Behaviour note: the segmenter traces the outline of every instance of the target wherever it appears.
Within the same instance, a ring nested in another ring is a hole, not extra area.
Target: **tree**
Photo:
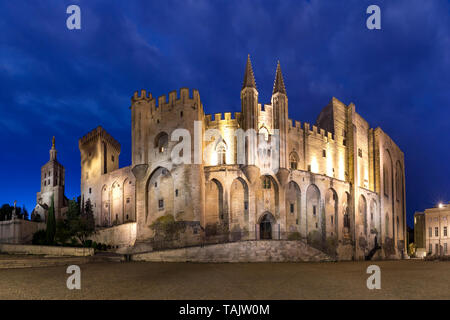
[[[84,205],[83,203],[83,208],[81,212],[78,225],[78,229],[76,231],[75,235],[80,241],[83,245],[88,238],[88,237],[92,235],[95,231],[95,223],[92,206],[90,199],[88,199]]]
[[[54,197],[52,196],[51,200],[51,204],[49,210],[48,209],[48,214],[46,230],[46,236],[47,244],[53,244],[55,239],[56,229],[56,225],[54,205]]]
[[[95,224],[92,205],[90,200],[80,206],[80,201],[73,200],[69,200],[68,206],[68,210],[66,214],[66,218],[58,221],[57,225],[56,238],[58,242],[63,244],[72,239],[72,242],[79,242],[84,245],[86,241],[95,231]]]
[[[27,220],[29,220],[29,214],[25,206],[25,204],[22,208],[22,219]]]
[[[2,221],[11,220],[13,216],[14,206],[8,205],[10,204],[3,204],[1,208],[0,209],[0,221]],[[25,218],[24,217],[25,214],[28,215],[28,213],[25,208],[24,206],[23,209],[20,207],[16,207],[16,214],[19,219]]]
[[[9,220],[12,212],[12,207],[8,204],[3,204],[1,208],[0,209],[0,221],[2,221]]]

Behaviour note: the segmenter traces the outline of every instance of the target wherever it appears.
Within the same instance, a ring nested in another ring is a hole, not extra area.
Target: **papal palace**
[[[229,242],[271,240],[300,240],[341,260],[362,260],[377,247],[379,258],[401,258],[406,252],[405,169],[403,153],[393,140],[380,128],[372,128],[357,111],[353,103],[346,105],[334,97],[320,112],[315,125],[291,120],[288,114],[288,97],[279,62],[276,71],[271,101],[267,104],[260,101],[251,62],[248,56],[241,93],[241,112],[210,115],[206,114],[198,91],[184,88],[156,98],[145,90],[135,92],[131,99],[132,162],[130,166],[119,168],[120,143],[101,127],[97,127],[78,140],[81,159],[81,198],[92,203],[98,230],[116,230],[124,225],[135,225],[134,229],[124,227],[121,232],[129,232],[137,244],[153,241],[156,231],[152,226],[158,218],[169,215],[184,228],[180,237],[191,246],[212,239],[226,238]],[[37,196],[42,208],[48,206],[49,192],[54,193],[57,212],[63,213],[67,200],[64,196],[64,169],[56,160],[56,149],[52,146],[51,161],[43,167],[41,191]],[[250,135],[246,135],[241,150],[236,133],[240,128],[243,133],[256,132],[257,141],[263,140],[270,144],[277,133],[278,145],[266,150],[271,159],[276,159],[277,171],[269,168],[259,155],[251,152]],[[172,134],[179,128],[188,130],[192,139],[190,163],[175,163],[171,156],[182,138]],[[237,161],[241,153],[244,162]],[[208,137],[207,131],[216,133]]]

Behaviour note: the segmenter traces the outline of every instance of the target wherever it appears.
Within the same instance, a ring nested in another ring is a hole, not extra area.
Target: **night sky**
[[[1,0],[0,6],[0,141],[2,148],[0,159],[0,204],[18,201],[19,206],[25,205],[30,213],[35,205],[36,195],[40,188],[40,167],[48,161],[52,135],[56,136],[58,159],[66,168],[66,194],[70,199],[80,194],[80,161],[78,139],[100,124],[122,144],[120,167],[131,163],[131,124],[130,99],[135,91],[144,88],[156,97],[182,87],[198,88],[206,113],[240,111],[240,93],[247,54],[251,56],[261,103],[269,103],[278,59],[281,63],[289,101],[290,118],[314,124],[320,111],[334,96],[345,103],[355,102],[356,110],[375,128],[380,126],[397,144],[405,154],[408,225],[412,225],[413,212],[437,205],[441,201],[450,201],[450,139],[450,2],[434,0],[376,1],[349,0],[335,1],[316,0],[306,1],[219,1],[215,0],[197,1],[11,1]],[[81,7],[81,30],[68,30],[66,26],[66,7],[75,3]],[[366,25],[366,9],[371,3],[381,7],[381,30],[367,30]]]

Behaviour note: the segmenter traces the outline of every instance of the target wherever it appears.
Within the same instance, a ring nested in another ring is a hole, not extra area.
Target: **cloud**
[[[0,124],[3,129],[0,142],[15,154],[3,162],[4,167],[25,165],[29,158],[21,154],[33,155],[33,161],[46,161],[48,138],[56,132],[63,135],[60,154],[65,156],[68,189],[79,190],[79,156],[76,143],[78,138],[100,124],[122,143],[121,165],[130,162],[130,98],[134,91],[144,88],[158,96],[181,87],[198,88],[207,113],[240,111],[240,91],[247,53],[251,54],[261,103],[269,103],[277,60],[281,62],[288,94],[290,118],[304,122],[314,122],[321,109],[334,96],[346,103],[355,102],[357,110],[372,126],[382,126],[406,154],[408,210],[423,209],[428,200],[422,191],[425,187],[432,193],[447,188],[450,175],[448,164],[449,150],[443,146],[447,133],[450,94],[449,19],[450,4],[446,1],[422,1],[418,0],[378,1],[382,14],[382,30],[370,31],[365,27],[366,9],[371,1],[351,0],[347,1],[291,0],[264,2],[254,0],[238,1],[148,1],[115,2],[105,1],[78,1],[1,3],[0,70]],[[80,4],[82,12],[82,31],[69,31],[65,26],[65,8],[72,3]],[[18,142],[28,146],[29,150],[14,147]],[[435,177],[434,182],[424,180],[424,174]],[[30,202],[34,201],[34,189],[29,189]],[[439,154],[422,160],[424,154]],[[422,175],[416,170],[426,170]]]

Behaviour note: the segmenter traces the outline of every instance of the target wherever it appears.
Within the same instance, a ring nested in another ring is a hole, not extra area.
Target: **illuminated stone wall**
[[[301,239],[341,259],[363,259],[376,244],[381,245],[383,257],[399,257],[406,248],[405,237],[406,216],[405,205],[404,154],[381,128],[374,129],[357,113],[355,104],[346,105],[334,97],[320,112],[315,125],[292,120],[287,117],[288,101],[279,69],[271,104],[258,103],[258,93],[252,81],[243,81],[251,86],[242,88],[242,112],[206,115],[198,91],[184,88],[156,98],[144,90],[135,93],[131,99],[132,135],[132,166],[119,169],[118,164],[120,145],[102,129],[97,129],[80,139],[82,171],[81,191],[84,199],[90,198],[94,205],[97,224],[107,226],[136,220],[136,237],[138,242],[151,240],[154,236],[151,226],[159,218],[165,215],[172,215],[176,221],[199,222],[205,235],[214,226],[238,239],[259,239],[269,235],[272,239]],[[237,164],[237,142],[234,131],[245,128],[253,129],[270,142],[275,129],[279,129],[281,140],[279,172],[271,175],[257,158],[254,162],[246,155],[245,164]],[[170,161],[180,139],[171,140],[177,129],[188,129],[192,153],[189,164],[175,164]],[[218,136],[203,142],[203,135],[209,129],[217,130]],[[200,157],[195,164],[195,143],[200,140]],[[270,233],[261,227],[270,225]]]

